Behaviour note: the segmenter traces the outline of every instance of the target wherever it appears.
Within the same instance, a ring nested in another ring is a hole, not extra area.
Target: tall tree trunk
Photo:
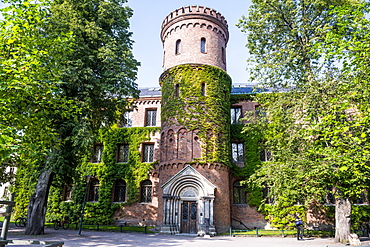
[[[341,242],[346,243],[348,239],[348,235],[350,234],[350,229],[351,209],[351,204],[348,198],[346,199],[340,198],[336,200],[335,211],[336,230],[335,233],[335,242]]]
[[[47,205],[48,196],[52,178],[52,170],[46,165],[40,175],[34,192],[30,200],[28,207],[27,226],[26,224],[25,235],[40,235],[44,234],[44,229],[45,217]]]

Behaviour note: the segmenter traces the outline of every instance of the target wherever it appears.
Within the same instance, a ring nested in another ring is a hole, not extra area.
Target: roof
[[[268,92],[272,91],[268,89],[257,88],[255,84],[241,83],[234,83],[232,86],[231,94],[233,95],[238,94],[249,94],[258,93]],[[140,92],[140,97],[161,97],[161,87],[142,87],[144,88],[139,88]]]

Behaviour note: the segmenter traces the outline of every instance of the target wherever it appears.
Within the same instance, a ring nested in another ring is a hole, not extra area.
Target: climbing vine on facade
[[[86,186],[86,182],[84,176],[92,176],[99,180],[99,196],[97,202],[87,202],[85,208],[85,214],[84,223],[91,224],[108,224],[112,222],[112,214],[118,209],[139,201],[140,184],[143,180],[148,179],[148,173],[153,167],[153,163],[142,163],[140,150],[142,143],[150,140],[151,135],[159,131],[159,127],[143,127],[121,128],[114,126],[110,128],[101,129],[96,137],[96,143],[102,143],[104,147],[101,163],[91,163],[91,153],[84,154],[84,160],[77,168],[73,181],[61,181],[57,182],[51,187],[46,220],[50,221],[67,216],[73,222],[77,222],[80,216],[82,204]],[[29,196],[32,190],[28,185],[33,184],[30,178],[36,179],[32,174],[32,170],[20,168],[18,174],[16,191],[18,195],[17,200],[19,205],[16,209],[18,215],[24,215],[27,208],[27,204]],[[126,200],[124,202],[112,203],[112,196],[114,184],[119,179],[125,181],[127,186]],[[129,144],[129,154],[127,163],[116,163],[117,147],[118,144]],[[72,198],[68,201],[63,201],[64,186],[72,185]],[[25,202],[22,198],[26,198]]]

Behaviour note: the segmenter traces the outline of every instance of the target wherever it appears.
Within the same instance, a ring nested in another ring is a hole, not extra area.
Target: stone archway
[[[213,222],[213,210],[214,192],[216,187],[190,165],[187,166],[162,185],[163,191],[163,199],[164,203],[163,208],[164,212],[163,223],[161,229],[161,233],[167,234],[190,233],[195,233],[199,235],[209,234],[212,235],[216,234]]]

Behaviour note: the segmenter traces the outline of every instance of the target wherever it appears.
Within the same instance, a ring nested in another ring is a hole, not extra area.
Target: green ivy
[[[160,80],[162,87],[162,119],[163,127],[167,126],[184,126],[190,131],[199,130],[199,134],[200,141],[204,144],[201,162],[219,162],[230,166],[230,148],[229,144],[230,118],[230,103],[231,79],[227,73],[221,69],[213,66],[205,65],[179,65],[168,70],[163,74]],[[202,96],[202,84],[205,84],[205,94]],[[178,85],[180,95],[176,95],[176,85]]]
[[[87,153],[83,158],[83,162],[77,167],[75,176],[72,182],[73,186],[72,197],[72,201],[62,201],[63,187],[58,182],[54,183],[50,190],[46,220],[51,221],[62,218],[66,216],[73,222],[77,222],[81,214],[81,208],[86,187],[86,182],[84,176],[91,175],[96,177],[100,182],[98,202],[87,202],[85,206],[85,213],[84,224],[108,224],[112,222],[112,216],[116,210],[139,201],[140,184],[143,180],[148,179],[148,173],[153,167],[153,163],[142,163],[141,158],[140,147],[143,142],[150,141],[150,137],[159,131],[160,127],[143,127],[121,128],[113,125],[111,128],[101,129],[96,137],[96,143],[103,143],[104,149],[101,163],[90,163],[91,153]],[[16,210],[17,214],[25,214],[28,202],[37,177],[34,176],[31,170],[25,169],[19,169],[17,172],[17,206]],[[114,182],[119,179],[126,181],[126,201],[121,203],[112,203],[112,197]],[[118,144],[129,144],[129,157],[127,163],[116,163],[116,153]]]

